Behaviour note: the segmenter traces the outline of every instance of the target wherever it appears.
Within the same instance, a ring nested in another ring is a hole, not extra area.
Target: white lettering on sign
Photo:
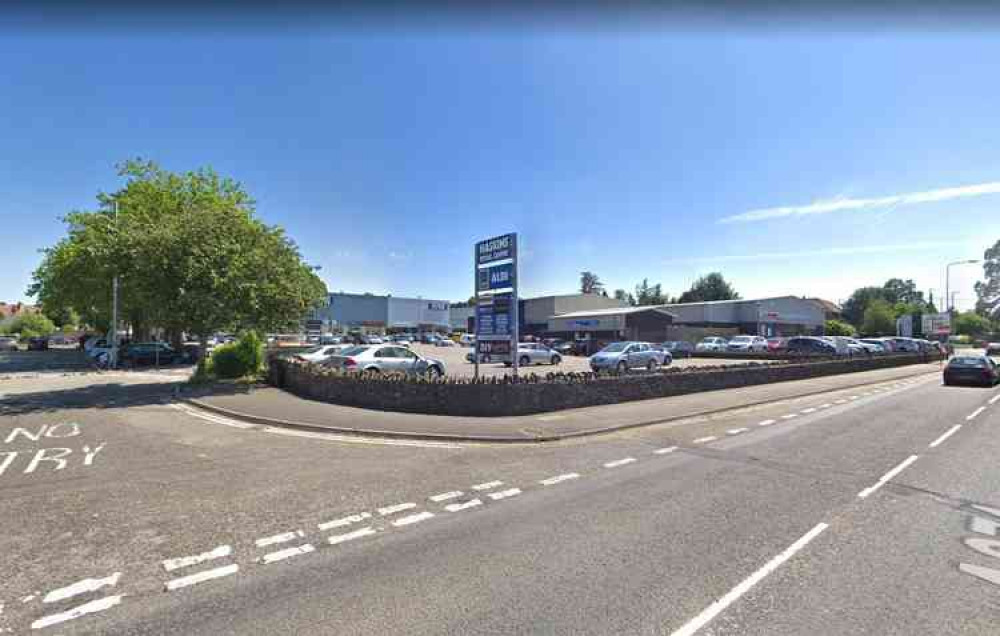
[[[510,270],[505,269],[501,269],[492,272],[490,282],[491,286],[498,286],[502,284],[510,282]]]

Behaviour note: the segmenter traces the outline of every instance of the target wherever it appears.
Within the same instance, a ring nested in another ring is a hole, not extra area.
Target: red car
[[[787,338],[781,337],[772,337],[767,340],[767,351],[770,353],[777,353],[784,352],[787,348]]]

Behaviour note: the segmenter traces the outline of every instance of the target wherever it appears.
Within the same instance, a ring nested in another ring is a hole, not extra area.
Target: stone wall
[[[672,368],[652,373],[609,374],[529,374],[520,378],[444,379],[410,378],[403,376],[363,376],[335,371],[300,361],[284,359],[273,360],[269,368],[269,383],[305,398],[343,405],[391,411],[460,416],[512,416],[662,397],[908,365],[939,359],[925,354],[906,354],[859,359],[831,359],[764,364],[752,363],[737,366]]]

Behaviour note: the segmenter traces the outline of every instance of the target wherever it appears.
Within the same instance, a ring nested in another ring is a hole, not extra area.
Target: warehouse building
[[[358,332],[367,333],[449,331],[449,301],[418,298],[411,298],[365,294],[329,293],[326,305],[313,312],[309,319],[322,321],[324,332]]]

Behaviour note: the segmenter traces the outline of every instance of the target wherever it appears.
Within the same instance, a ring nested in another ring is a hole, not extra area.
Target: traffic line
[[[669,446],[671,447],[666,447],[654,450],[653,453],[658,455],[667,454],[671,453],[677,450],[678,446]]]
[[[976,417],[984,411],[986,407],[985,406],[981,406],[974,411],[969,415],[966,418],[967,421],[970,421]]]
[[[121,572],[116,572],[104,578],[87,578],[67,586],[50,591],[43,599],[43,603],[49,603],[61,601],[82,594],[95,591],[103,587],[108,586],[112,587],[116,585],[121,576]]]
[[[823,404],[818,407],[820,409],[824,409],[829,408],[833,405],[830,403],[827,403]]]
[[[473,490],[480,491],[492,489],[503,485],[503,481],[492,481],[474,485],[470,488]]]
[[[855,400],[859,399],[860,396],[858,395],[853,395],[848,398],[850,400]]]
[[[912,455],[885,474],[873,485],[860,491],[857,496],[860,498],[866,498],[908,467],[911,464],[918,459],[919,455]]]
[[[266,554],[258,560],[264,564],[268,564],[315,551],[315,547],[310,544],[302,544],[304,545],[292,547]]]
[[[469,501],[458,503],[449,504],[445,506],[445,510],[449,512],[457,512],[482,505],[482,501],[477,498]]]
[[[162,561],[162,565],[167,572],[181,568],[199,564],[208,561],[229,556],[232,552],[231,546],[227,545],[222,545],[208,552],[197,555],[169,559]]]
[[[318,529],[323,531],[352,524],[371,518],[371,513],[366,512],[350,515],[342,518],[318,524]]]
[[[698,444],[707,443],[719,439],[715,436],[707,436],[705,437],[697,438],[691,443]]]
[[[727,435],[737,435],[745,432],[749,430],[748,428],[736,428],[734,429],[730,429],[726,431]]]
[[[834,404],[843,404],[847,402],[847,400],[845,399],[838,399],[834,401]]]
[[[435,495],[429,497],[429,501],[430,500],[437,503],[460,497],[464,494],[462,491],[451,491],[449,492],[443,493]]]
[[[763,427],[769,426],[774,424],[777,421],[773,419],[767,419],[769,420],[765,420],[758,423],[758,426]]]
[[[990,405],[995,404],[999,399],[1000,401],[1000,394],[998,394],[990,399],[988,402]]]
[[[410,502],[406,503],[398,504],[377,509],[377,512],[382,516],[386,516],[410,509],[416,508],[417,504],[415,503]]]
[[[497,501],[518,495],[522,493],[521,489],[517,488],[513,488],[502,491],[490,493],[486,495],[492,499],[492,500]]]
[[[42,617],[34,621],[31,625],[31,629],[39,629],[63,623],[67,621],[75,619],[85,615],[103,611],[120,604],[124,595],[114,595],[92,601],[63,612]]]
[[[987,567],[964,563],[959,563],[959,570],[966,573],[996,585],[1000,585],[1000,570],[993,569]]]
[[[782,414],[781,419],[792,419],[798,416],[798,413],[792,413],[790,414],[783,415]]]
[[[256,540],[254,544],[258,547],[263,547],[274,544],[287,542],[304,536],[304,532],[300,530],[297,530],[276,535]]]
[[[691,636],[706,625],[729,606],[808,544],[818,536],[828,527],[828,523],[820,523],[763,566],[741,582],[735,587],[677,630],[672,632],[671,636]]]
[[[539,483],[546,486],[553,485],[566,481],[578,478],[581,476],[577,473],[567,473],[541,480]]]
[[[817,408],[806,408],[801,411],[801,414],[808,414],[813,413],[817,411]]]
[[[957,424],[943,434],[938,438],[928,445],[930,448],[934,448],[944,442],[949,437],[960,429],[963,425]]]
[[[370,526],[343,534],[330,536],[326,539],[330,545],[335,545],[360,538],[376,534],[378,532]]]
[[[637,460],[633,457],[627,457],[622,459],[609,462],[602,464],[606,468],[613,468],[635,462]]]
[[[392,522],[392,525],[396,527],[400,527],[409,525],[423,521],[435,517],[434,513],[426,511],[400,518]]]
[[[225,577],[237,573],[239,569],[238,564],[233,564],[224,566],[171,580],[166,582],[165,587],[166,591],[172,591],[207,581]]]

